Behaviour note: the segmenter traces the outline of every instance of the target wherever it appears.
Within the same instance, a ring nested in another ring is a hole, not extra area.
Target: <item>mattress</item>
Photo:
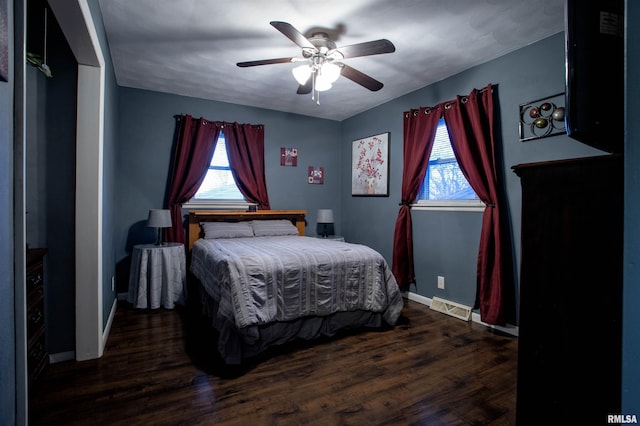
[[[236,361],[243,354],[237,354],[238,345],[246,347],[240,352],[247,352],[247,346],[258,345],[253,353],[262,351],[274,341],[280,342],[299,337],[312,338],[319,334],[330,334],[342,328],[365,325],[380,326],[380,319],[390,325],[395,324],[403,309],[403,300],[394,277],[382,255],[369,246],[303,236],[269,236],[238,238],[200,239],[193,245],[190,270],[202,285],[207,313],[220,333],[219,349],[223,352],[234,352],[225,358],[229,361]],[[281,331],[286,337],[277,336],[283,325],[294,325],[295,332]],[[310,329],[299,329],[301,321],[314,325]],[[268,329],[270,338],[264,340]]]

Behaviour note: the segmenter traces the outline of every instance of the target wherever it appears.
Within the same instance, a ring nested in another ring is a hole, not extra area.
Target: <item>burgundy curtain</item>
[[[247,201],[258,203],[258,209],[266,210],[270,209],[265,176],[264,153],[264,125],[225,123],[224,132],[230,167],[237,186]]]
[[[180,115],[178,119],[178,126],[167,190],[167,207],[171,212],[172,227],[166,230],[166,240],[171,241],[185,243],[185,236],[182,218],[182,204],[190,200],[195,194],[203,181],[211,161],[217,140],[222,128],[221,124],[212,122],[202,118],[196,119],[189,115]]]
[[[504,325],[506,321],[506,314],[515,308],[513,298],[505,297],[513,286],[513,278],[511,266],[511,244],[510,235],[506,230],[507,205],[503,200],[503,189],[500,177],[501,168],[496,155],[495,120],[492,85],[480,90],[474,90],[466,97],[457,97],[456,101],[444,104],[443,113],[455,155],[461,170],[478,196],[486,205],[483,217],[478,257],[477,274],[477,287],[475,308],[479,308],[482,321],[489,324]]]
[[[487,206],[483,214],[483,218],[477,265],[477,286],[475,308],[480,308],[481,320],[489,324],[504,325],[508,314],[514,310],[511,239],[508,231],[507,208],[503,195],[504,191],[499,175],[501,171],[496,154],[495,120],[492,85],[480,90],[473,90],[469,96],[459,97],[454,101],[442,103],[432,108],[423,108],[404,113],[404,139],[402,197],[401,205],[395,227],[392,269],[400,288],[406,291],[411,284],[415,283],[412,232],[410,205],[416,198],[425,174],[439,119],[444,116],[454,152],[461,170],[478,196]]]
[[[401,290],[408,290],[410,284],[415,283],[411,214],[410,205],[416,199],[425,175],[439,120],[441,112],[437,109],[431,108],[422,108],[404,113],[403,150],[403,170],[401,194],[401,204],[395,227],[392,260],[392,271]]]

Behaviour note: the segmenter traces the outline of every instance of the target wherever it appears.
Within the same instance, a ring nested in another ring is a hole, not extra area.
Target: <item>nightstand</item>
[[[135,245],[133,249],[127,301],[131,303],[136,308],[144,309],[148,308],[156,309],[161,306],[167,309],[173,309],[176,303],[184,304],[186,297],[186,270],[185,247],[180,243],[166,243],[162,245],[147,244]]]
[[[346,242],[343,236],[334,235],[330,235],[326,237],[318,236],[316,236],[316,238],[334,241]]]

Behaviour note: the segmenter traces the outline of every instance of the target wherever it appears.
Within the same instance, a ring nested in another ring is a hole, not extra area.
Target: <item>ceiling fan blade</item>
[[[270,24],[291,40],[297,45],[302,48],[306,48],[315,49],[315,46],[300,32],[290,24],[286,22],[276,21],[271,21]]]
[[[389,40],[383,39],[345,46],[334,49],[338,51],[343,55],[344,59],[358,57],[374,55],[387,53],[391,53],[395,51],[395,46]]]
[[[377,91],[384,87],[382,83],[367,75],[345,64],[337,63],[341,68],[342,66],[341,75],[350,80],[372,91]]]
[[[237,67],[250,67],[255,66],[272,64],[287,63],[295,62],[298,58],[287,57],[289,58],[280,58],[261,60],[242,62],[237,63]]]
[[[305,95],[311,93],[312,89],[312,78],[309,78],[305,84],[299,86],[296,93],[298,94]]]

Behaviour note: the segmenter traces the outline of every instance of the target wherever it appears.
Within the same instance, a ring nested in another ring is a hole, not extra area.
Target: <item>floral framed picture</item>
[[[388,196],[389,166],[389,132],[387,132],[352,141],[352,196]]]

